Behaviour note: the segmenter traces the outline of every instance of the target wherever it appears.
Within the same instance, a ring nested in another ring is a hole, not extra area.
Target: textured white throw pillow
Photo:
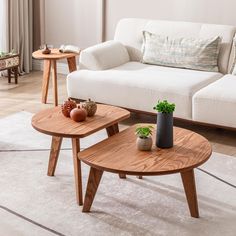
[[[231,74],[236,75],[236,38],[234,38],[233,41],[233,45],[232,49],[233,53],[233,61],[232,66],[230,72]]]
[[[143,44],[142,51],[143,55],[142,62],[144,63],[165,66],[198,70],[218,72],[218,58],[221,40],[221,37],[216,37],[208,39],[194,38],[175,38],[167,36],[158,35],[145,31],[143,33]]]

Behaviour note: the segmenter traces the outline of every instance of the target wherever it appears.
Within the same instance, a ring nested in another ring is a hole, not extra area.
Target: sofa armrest
[[[79,67],[80,69],[97,70],[104,70],[119,66],[123,64],[128,62],[130,60],[128,52],[125,46],[122,44],[118,42],[114,41],[108,41],[103,43],[102,43],[88,48],[82,51],[80,55],[80,60]]]

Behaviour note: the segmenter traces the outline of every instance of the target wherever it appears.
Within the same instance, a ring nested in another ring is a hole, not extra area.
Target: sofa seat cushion
[[[216,124],[216,125],[232,127],[236,128],[236,94],[235,90],[236,86],[236,76],[230,75],[225,75],[225,76],[213,83],[202,89],[195,94],[193,98],[193,120],[206,123]]]
[[[220,78],[222,74],[215,72],[207,72],[183,69],[158,66],[143,64],[139,62],[129,62],[118,67],[112,69],[100,71],[81,70],[70,73],[67,78],[67,84],[68,96],[73,98],[86,99],[90,98],[98,102],[110,104],[142,111],[153,112],[153,107],[157,102],[159,100],[167,99],[168,101],[176,104],[175,118],[176,117],[187,119],[192,119],[192,97],[197,91]]]

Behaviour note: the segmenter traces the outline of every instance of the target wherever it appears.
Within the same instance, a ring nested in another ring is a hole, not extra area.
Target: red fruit
[[[68,101],[64,101],[63,105],[61,105],[61,109],[64,116],[69,117],[70,117],[70,114],[71,110],[72,110],[77,107],[76,103],[73,101],[69,99]]]
[[[86,119],[87,113],[85,109],[77,108],[73,108],[75,109],[71,110],[70,115],[71,119],[77,122],[84,121]]]

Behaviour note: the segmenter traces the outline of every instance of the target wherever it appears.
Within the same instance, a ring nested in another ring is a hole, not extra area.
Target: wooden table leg
[[[16,85],[18,82],[18,67],[14,67],[14,71],[15,83]]]
[[[78,157],[78,153],[80,152],[80,140],[76,138],[72,138],[72,147],[73,153],[74,171],[75,181],[76,193],[76,197],[78,205],[83,205],[82,187],[81,167],[81,162]]]
[[[11,83],[11,69],[7,69],[8,75],[8,83]]]
[[[116,134],[117,133],[119,133],[119,127],[117,122],[116,124],[115,124],[111,126],[106,128],[107,133],[108,137],[110,137]]]
[[[119,129],[118,124],[114,124],[116,125],[113,125],[107,128],[106,129],[108,136],[109,137],[119,132]],[[119,177],[123,179],[127,178],[126,177],[126,175],[124,174],[119,174]],[[142,176],[137,176],[137,178],[142,179]]]
[[[54,105],[57,106],[58,104],[58,95],[57,80],[57,64],[56,60],[52,60],[52,77],[53,89],[54,101]]]
[[[62,140],[64,138],[60,137],[53,136],[52,138],[51,147],[50,155],[49,159],[48,170],[47,175],[50,176],[54,176],[55,171],[58,159],[61,146]]]
[[[199,213],[198,206],[196,189],[195,182],[194,174],[194,170],[192,168],[192,170],[184,172],[181,173],[182,180],[185,191],[186,196],[190,212],[191,216],[197,218],[199,218]]]
[[[91,207],[96,193],[101,179],[102,177],[103,171],[96,169],[92,167],[90,169],[89,177],[87,185],[86,193],[85,197],[84,204],[82,212],[89,212]]]
[[[47,103],[48,88],[49,84],[50,75],[51,65],[51,61],[49,60],[44,60],[44,69],[43,73],[42,90],[42,103]]]
[[[67,59],[69,70],[70,73],[77,70],[76,59],[74,55],[73,57],[67,58]]]
[[[117,122],[116,124],[115,124],[111,126],[106,128],[107,133],[108,137],[110,137],[116,134],[117,133],[119,133],[119,127]],[[119,174],[119,177],[123,179],[127,178],[126,177],[126,175],[124,174]]]

